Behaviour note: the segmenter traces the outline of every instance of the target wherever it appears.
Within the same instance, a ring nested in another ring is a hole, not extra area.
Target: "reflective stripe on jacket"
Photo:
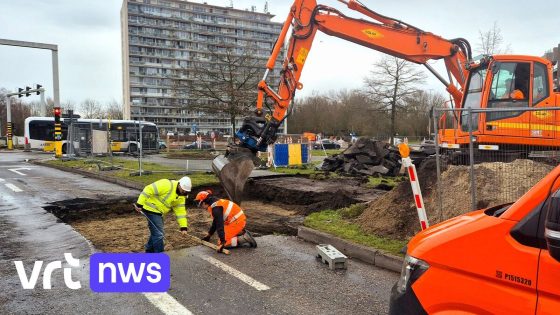
[[[187,227],[187,222],[185,202],[185,197],[177,194],[177,189],[178,181],[166,179],[161,179],[149,185],[145,186],[138,199],[137,203],[143,206],[144,209],[155,213],[165,214],[171,210],[173,210],[175,214],[180,227]]]
[[[223,208],[224,225],[230,224],[237,220],[241,219],[245,220],[246,218],[243,211],[240,206],[231,201],[224,199],[219,199],[207,208],[209,212],[212,216],[212,208],[219,206]]]

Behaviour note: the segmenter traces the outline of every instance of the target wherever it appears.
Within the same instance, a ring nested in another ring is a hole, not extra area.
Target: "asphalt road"
[[[67,225],[60,222],[42,208],[49,202],[78,198],[102,198],[110,196],[136,195],[138,192],[103,182],[27,163],[24,161],[37,155],[20,153],[4,153],[0,151],[0,314],[165,314],[250,314],[383,314],[387,312],[390,288],[398,278],[397,274],[355,261],[350,260],[347,271],[332,271],[315,259],[315,249],[313,245],[292,237],[271,235],[258,238],[259,247],[255,249],[239,249],[229,256],[222,255],[202,246],[169,252],[171,260],[171,288],[163,298],[140,294],[95,294],[89,288],[89,273],[88,258],[94,250],[89,242]],[[73,257],[80,259],[81,268],[73,273],[73,279],[81,281],[82,289],[74,290],[65,288],[61,269],[53,272],[53,290],[43,290],[41,276],[34,290],[22,290],[13,260],[22,260],[29,276],[35,260],[42,260],[46,263],[59,260],[64,261],[64,253],[72,253]]]

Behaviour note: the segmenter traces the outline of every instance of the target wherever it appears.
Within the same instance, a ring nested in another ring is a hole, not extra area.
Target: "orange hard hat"
[[[196,201],[198,201],[199,206],[200,206],[202,202],[208,198],[208,196],[212,194],[212,191],[210,190],[203,190],[205,191],[201,191],[196,195],[195,200]]]
[[[524,98],[524,95],[522,91],[518,89],[515,89],[514,91],[510,93],[510,96],[512,99],[519,100]]]

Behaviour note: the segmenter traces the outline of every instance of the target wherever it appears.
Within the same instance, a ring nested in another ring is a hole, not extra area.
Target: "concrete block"
[[[340,269],[347,269],[347,257],[331,245],[327,244],[320,244],[316,246],[318,254],[317,253],[317,258],[320,258],[322,262],[328,264],[331,270]]]

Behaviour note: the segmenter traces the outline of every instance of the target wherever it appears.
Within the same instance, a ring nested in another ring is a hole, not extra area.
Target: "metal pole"
[[[40,98],[40,116],[45,117],[46,117],[47,113],[46,106],[45,93],[44,88],[43,90],[40,95],[41,95]]]
[[[73,116],[73,110],[68,110],[67,113],[69,114],[70,118],[68,126],[68,133],[69,143],[67,143],[67,155],[68,157],[72,157],[74,152],[74,135]]]
[[[473,130],[472,121],[472,108],[468,107],[468,112],[469,146],[469,153],[470,171],[471,193],[471,210],[476,210],[476,190],[474,174],[474,154],[473,133],[472,128]]]
[[[59,84],[59,80],[58,59],[58,50],[52,50],[52,60],[53,82],[54,107],[59,107],[60,105]]]
[[[7,142],[8,150],[13,150],[13,143],[12,132],[11,113],[11,96],[7,96],[6,106],[7,114]]]
[[[437,192],[437,196],[439,211],[439,215],[440,221],[443,221],[443,206],[441,190],[441,171],[439,145],[438,126],[437,121],[438,111],[433,107],[432,122],[434,127],[435,145],[436,158],[437,188],[436,186]]]
[[[143,144],[142,137],[142,125],[140,120],[139,123],[139,148],[138,146],[139,152],[139,176],[142,176],[142,142]]]

